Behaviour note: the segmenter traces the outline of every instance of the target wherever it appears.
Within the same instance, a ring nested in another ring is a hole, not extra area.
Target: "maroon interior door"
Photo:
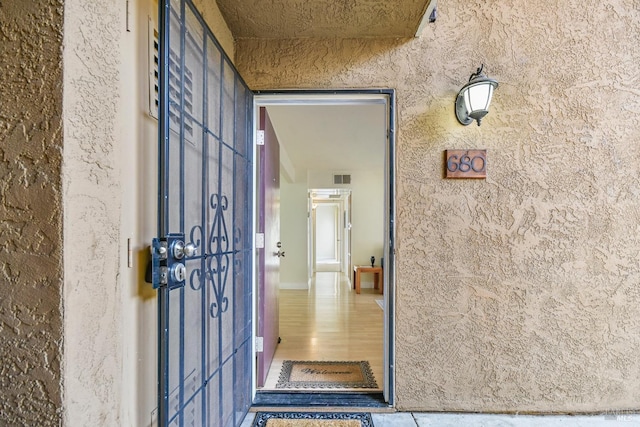
[[[280,258],[282,254],[280,246],[280,204],[279,190],[280,186],[279,153],[279,144],[274,130],[265,108],[260,107],[259,140],[264,140],[264,145],[259,145],[258,149],[259,165],[259,178],[258,233],[264,234],[264,248],[257,248],[258,254],[258,343],[262,337],[262,352],[258,345],[257,360],[257,387],[263,387],[278,343],[279,333],[279,320],[278,299]]]

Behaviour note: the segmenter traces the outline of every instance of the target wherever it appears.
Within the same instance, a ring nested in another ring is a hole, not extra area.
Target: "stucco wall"
[[[65,425],[121,425],[121,407],[123,356],[122,285],[118,272],[122,247],[120,242],[121,198],[122,187],[119,162],[121,139],[119,118],[121,78],[121,57],[126,31],[124,3],[113,0],[65,0],[64,63],[64,195],[65,343],[64,383],[65,389]]]
[[[543,412],[592,411],[640,408],[640,252],[640,211],[637,200],[640,195],[640,99],[638,67],[640,60],[640,9],[633,0],[548,2],[440,1],[437,22],[426,27],[421,38],[404,40],[239,40],[236,46],[236,63],[251,89],[384,87],[397,88],[397,329],[396,333],[397,407],[402,410],[526,411]],[[453,107],[455,94],[482,62],[489,75],[501,82],[491,108],[481,127],[457,124]],[[443,150],[457,148],[486,148],[488,152],[488,179],[479,181],[443,179]]]
[[[157,402],[157,328],[155,291],[143,280],[151,239],[156,235],[157,185],[157,121],[149,117],[148,84],[148,18],[154,20],[158,9],[156,0],[130,0],[127,20],[127,2],[112,0],[66,0],[64,34],[64,204],[65,334],[64,425],[135,426],[151,425],[155,419]],[[218,34],[222,34],[224,48],[233,51],[233,41],[214,4],[202,4],[204,15]]]
[[[62,406],[61,369],[62,347],[62,193],[61,189],[62,145],[62,35],[63,21],[61,0],[49,0],[37,2],[0,1],[0,151],[0,337],[0,425],[30,425],[51,426],[60,424]]]

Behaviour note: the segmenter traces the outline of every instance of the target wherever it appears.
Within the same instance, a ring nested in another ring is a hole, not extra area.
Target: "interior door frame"
[[[317,206],[313,209],[316,214],[312,216],[313,220],[313,227],[314,245],[313,250],[314,266],[317,266],[317,247],[318,243],[317,234],[318,219],[317,210],[319,206],[331,206],[335,207],[334,212],[334,234],[335,256],[334,260],[337,261],[340,266],[340,272],[343,272],[342,266],[343,262],[344,252],[341,244],[343,240],[342,220],[339,217],[342,211],[343,201],[341,200],[316,200],[313,203]]]
[[[351,215],[350,211],[351,207],[351,194],[352,190],[348,189],[330,188],[322,189],[312,188],[307,191],[308,203],[307,201],[308,210],[307,233],[308,243],[307,247],[308,253],[307,259],[308,269],[308,279],[312,279],[313,275],[316,271],[316,256],[315,252],[316,240],[316,210],[313,205],[317,203],[327,202],[330,200],[339,205],[340,210],[338,219],[339,237],[337,244],[339,247],[340,271],[350,277],[352,269],[350,259],[350,250],[351,234],[349,226]],[[328,199],[317,194],[322,192],[338,194],[340,197],[336,199]]]
[[[384,251],[385,267],[383,276],[385,293],[384,298],[385,307],[383,347],[385,361],[384,366],[383,393],[386,401],[391,407],[395,406],[395,258],[395,148],[396,144],[395,137],[395,89],[354,89],[332,90],[293,90],[254,91],[254,124],[258,123],[256,113],[262,107],[277,105],[364,105],[372,103],[381,103],[385,105],[387,113],[386,119],[387,135],[385,149],[385,213],[384,220],[385,228]],[[254,400],[257,392],[256,377],[257,368],[255,355],[257,348],[253,339],[253,376],[252,393]],[[253,279],[254,295],[257,295],[257,267],[254,263]],[[254,298],[253,319],[255,326],[257,319],[257,298]],[[254,151],[257,146],[257,126],[253,125]],[[258,185],[256,171],[254,166],[254,190]],[[254,203],[254,225],[256,220],[257,208]]]

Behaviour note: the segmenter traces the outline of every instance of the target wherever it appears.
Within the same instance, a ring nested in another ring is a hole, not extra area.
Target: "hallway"
[[[361,294],[356,295],[354,290],[350,289],[350,283],[342,273],[330,272],[318,272],[312,281],[308,290],[280,290],[280,336],[282,341],[278,346],[263,390],[275,390],[283,360],[336,361],[369,361],[380,391],[383,386],[383,311],[376,301],[384,298],[376,290],[363,288]]]

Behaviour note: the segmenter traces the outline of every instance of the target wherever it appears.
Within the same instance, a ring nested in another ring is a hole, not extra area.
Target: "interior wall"
[[[349,188],[352,192],[352,224],[351,235],[352,243],[351,247],[352,261],[353,265],[370,265],[370,256],[375,256],[378,266],[383,252],[384,230],[384,170],[356,170],[347,172],[351,175],[351,185],[333,185],[333,171],[309,171],[308,176],[309,188]],[[369,277],[362,281],[365,287],[369,286]],[[373,284],[372,278],[370,283]]]
[[[62,312],[63,255],[62,188],[61,178],[63,137],[62,126],[62,69],[63,0],[47,0],[35,2],[0,2],[0,142],[0,323],[0,386],[2,397],[0,401],[0,425],[60,425],[63,395],[62,380],[63,337]]]
[[[384,170],[357,171],[352,172],[350,187],[352,191],[352,223],[351,234],[352,242],[351,249],[353,265],[370,265],[371,256],[375,257],[375,264],[379,265],[383,254],[384,236]],[[362,286],[367,287],[370,279],[373,285],[373,278],[363,278]]]
[[[307,241],[308,201],[308,194],[306,182],[291,183],[281,176],[280,187],[280,199],[281,203],[280,224],[281,239],[285,253],[285,257],[280,259],[280,289],[308,289],[308,245]]]
[[[236,46],[236,63],[251,89],[387,87],[397,89],[396,288],[396,407],[401,410],[465,411],[598,412],[610,409],[637,409],[640,398],[640,334],[640,303],[638,258],[640,211],[636,200],[640,194],[640,126],[637,65],[640,60],[640,11],[632,0],[542,3],[451,0],[438,5],[438,20],[425,28],[421,38],[378,40],[240,40]],[[454,115],[454,96],[482,62],[487,73],[500,82],[489,113],[480,126],[459,126]],[[443,180],[443,150],[483,148],[488,150],[488,178],[484,180]]]

